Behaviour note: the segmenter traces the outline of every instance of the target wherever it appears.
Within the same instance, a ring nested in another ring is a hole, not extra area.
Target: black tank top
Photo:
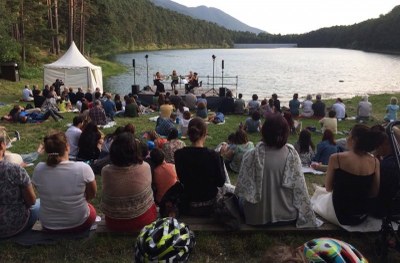
[[[374,173],[365,176],[361,176],[350,173],[341,169],[339,163],[339,168],[335,170],[332,199],[333,197],[333,204],[339,223],[343,225],[358,225],[366,219],[369,207],[370,200],[369,196],[373,180]]]

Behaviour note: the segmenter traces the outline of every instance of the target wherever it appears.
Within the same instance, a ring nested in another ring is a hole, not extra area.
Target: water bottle
[[[176,118],[176,128],[178,132],[178,137],[181,138],[182,134],[182,127],[181,122],[179,118]]]

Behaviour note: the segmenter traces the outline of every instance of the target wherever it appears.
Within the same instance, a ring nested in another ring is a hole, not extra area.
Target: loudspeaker
[[[220,87],[219,90],[219,97],[225,97],[226,95],[226,88],[222,87]]]
[[[132,59],[132,63],[134,69],[135,67],[135,59]]]
[[[131,86],[132,90],[132,94],[135,95],[139,93],[140,91],[140,86],[138,85],[133,85]]]

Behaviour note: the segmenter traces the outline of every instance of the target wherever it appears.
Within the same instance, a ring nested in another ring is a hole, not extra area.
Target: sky
[[[194,7],[202,5],[217,8],[248,25],[268,32],[274,34],[281,34],[304,33],[324,27],[329,27],[337,25],[350,25],[364,21],[371,18],[378,18],[381,14],[385,14],[391,11],[395,6],[400,5],[400,0],[171,0],[189,7]]]

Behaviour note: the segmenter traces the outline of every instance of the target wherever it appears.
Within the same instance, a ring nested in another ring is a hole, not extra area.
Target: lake
[[[324,48],[279,48],[275,49],[199,49],[154,51],[117,54],[114,59],[130,68],[127,73],[108,78],[105,83],[106,89],[116,93],[125,94],[131,92],[131,86],[134,82],[142,88],[147,85],[147,75],[151,84],[153,79],[153,75],[158,71],[165,75],[170,75],[173,69],[177,70],[178,75],[186,75],[189,71],[198,72],[204,85],[217,90],[222,85],[236,92],[236,79],[237,75],[237,93],[243,93],[245,99],[249,100],[254,93],[258,94],[259,98],[269,98],[273,93],[277,93],[282,102],[287,102],[296,91],[302,99],[308,94],[312,94],[314,98],[317,93],[321,94],[323,99],[339,97],[348,98],[357,95],[373,94],[388,92],[400,92],[400,56],[396,55],[370,53],[352,50]],[[132,59],[135,59],[135,71],[132,65]],[[214,87],[212,81],[214,67]],[[212,55],[217,56],[213,62]],[[148,55],[147,63],[145,56]],[[222,70],[222,60],[224,65]]]

